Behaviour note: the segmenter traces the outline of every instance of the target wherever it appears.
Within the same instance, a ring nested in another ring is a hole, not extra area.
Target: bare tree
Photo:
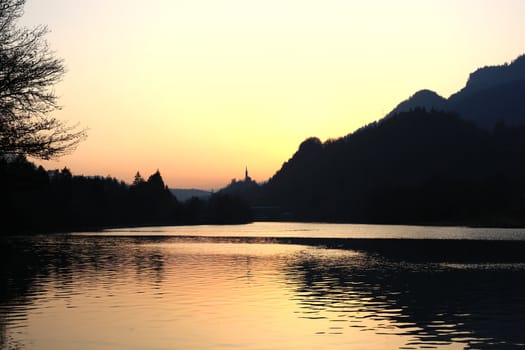
[[[70,126],[50,115],[59,108],[53,86],[60,81],[64,73],[64,67],[62,59],[55,57],[44,38],[48,30],[44,25],[29,29],[17,27],[17,20],[22,16],[25,0],[0,0],[0,154],[21,154],[43,159],[55,158],[71,152],[86,136],[85,130],[79,130],[77,126]]]

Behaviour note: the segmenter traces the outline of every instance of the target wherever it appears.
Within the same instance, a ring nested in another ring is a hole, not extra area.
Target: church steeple
[[[245,181],[248,181],[249,178],[247,166],[246,165],[245,172]]]

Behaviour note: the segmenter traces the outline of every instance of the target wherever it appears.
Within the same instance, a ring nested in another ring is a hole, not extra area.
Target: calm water
[[[102,231],[98,235],[133,236],[155,236],[159,235],[182,236],[263,237],[332,238],[380,238],[423,239],[433,238],[444,239],[456,239],[507,240],[525,240],[525,229],[507,228],[496,228],[442,227],[416,226],[386,225],[336,224],[316,223],[289,223],[259,222],[245,225],[201,226],[151,227],[127,229],[118,229]],[[97,233],[88,232],[84,235],[93,235]]]
[[[415,242],[407,238],[506,240],[510,247],[521,247],[525,240],[525,231],[517,230],[314,224],[258,223],[250,225],[148,228],[53,236],[15,237],[1,240],[0,311],[0,348],[5,349],[417,349],[428,348],[451,349],[506,349],[525,348],[525,255],[500,253],[488,258],[486,245],[501,249],[494,241],[487,241],[479,248],[474,241],[465,247],[468,262],[448,254],[446,245],[442,254],[433,252],[433,259],[420,259],[428,245],[425,240]],[[352,250],[344,243],[346,238],[376,238],[398,239],[392,249],[403,253],[386,253],[369,243]],[[336,246],[346,247],[335,249],[325,237],[336,238]],[[411,242],[410,250],[403,249],[405,242]],[[294,236],[295,240],[277,239]],[[301,238],[324,238],[307,240]]]

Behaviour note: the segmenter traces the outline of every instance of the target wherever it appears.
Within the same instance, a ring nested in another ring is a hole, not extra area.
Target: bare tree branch
[[[57,99],[52,87],[60,81],[64,73],[63,60],[55,57],[44,38],[48,31],[45,26],[39,26],[31,29],[17,28],[16,21],[22,16],[25,0],[0,0],[0,154],[21,154],[46,159],[59,157],[72,151],[86,136],[85,129],[78,129],[78,125],[70,126],[51,116],[52,112],[60,109]]]

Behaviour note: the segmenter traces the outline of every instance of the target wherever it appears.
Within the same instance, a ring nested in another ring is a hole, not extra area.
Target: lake
[[[423,349],[512,349],[525,347],[525,230],[518,229],[290,223],[255,223],[250,225],[134,228],[67,234],[1,238],[0,311],[0,348],[5,349]]]

